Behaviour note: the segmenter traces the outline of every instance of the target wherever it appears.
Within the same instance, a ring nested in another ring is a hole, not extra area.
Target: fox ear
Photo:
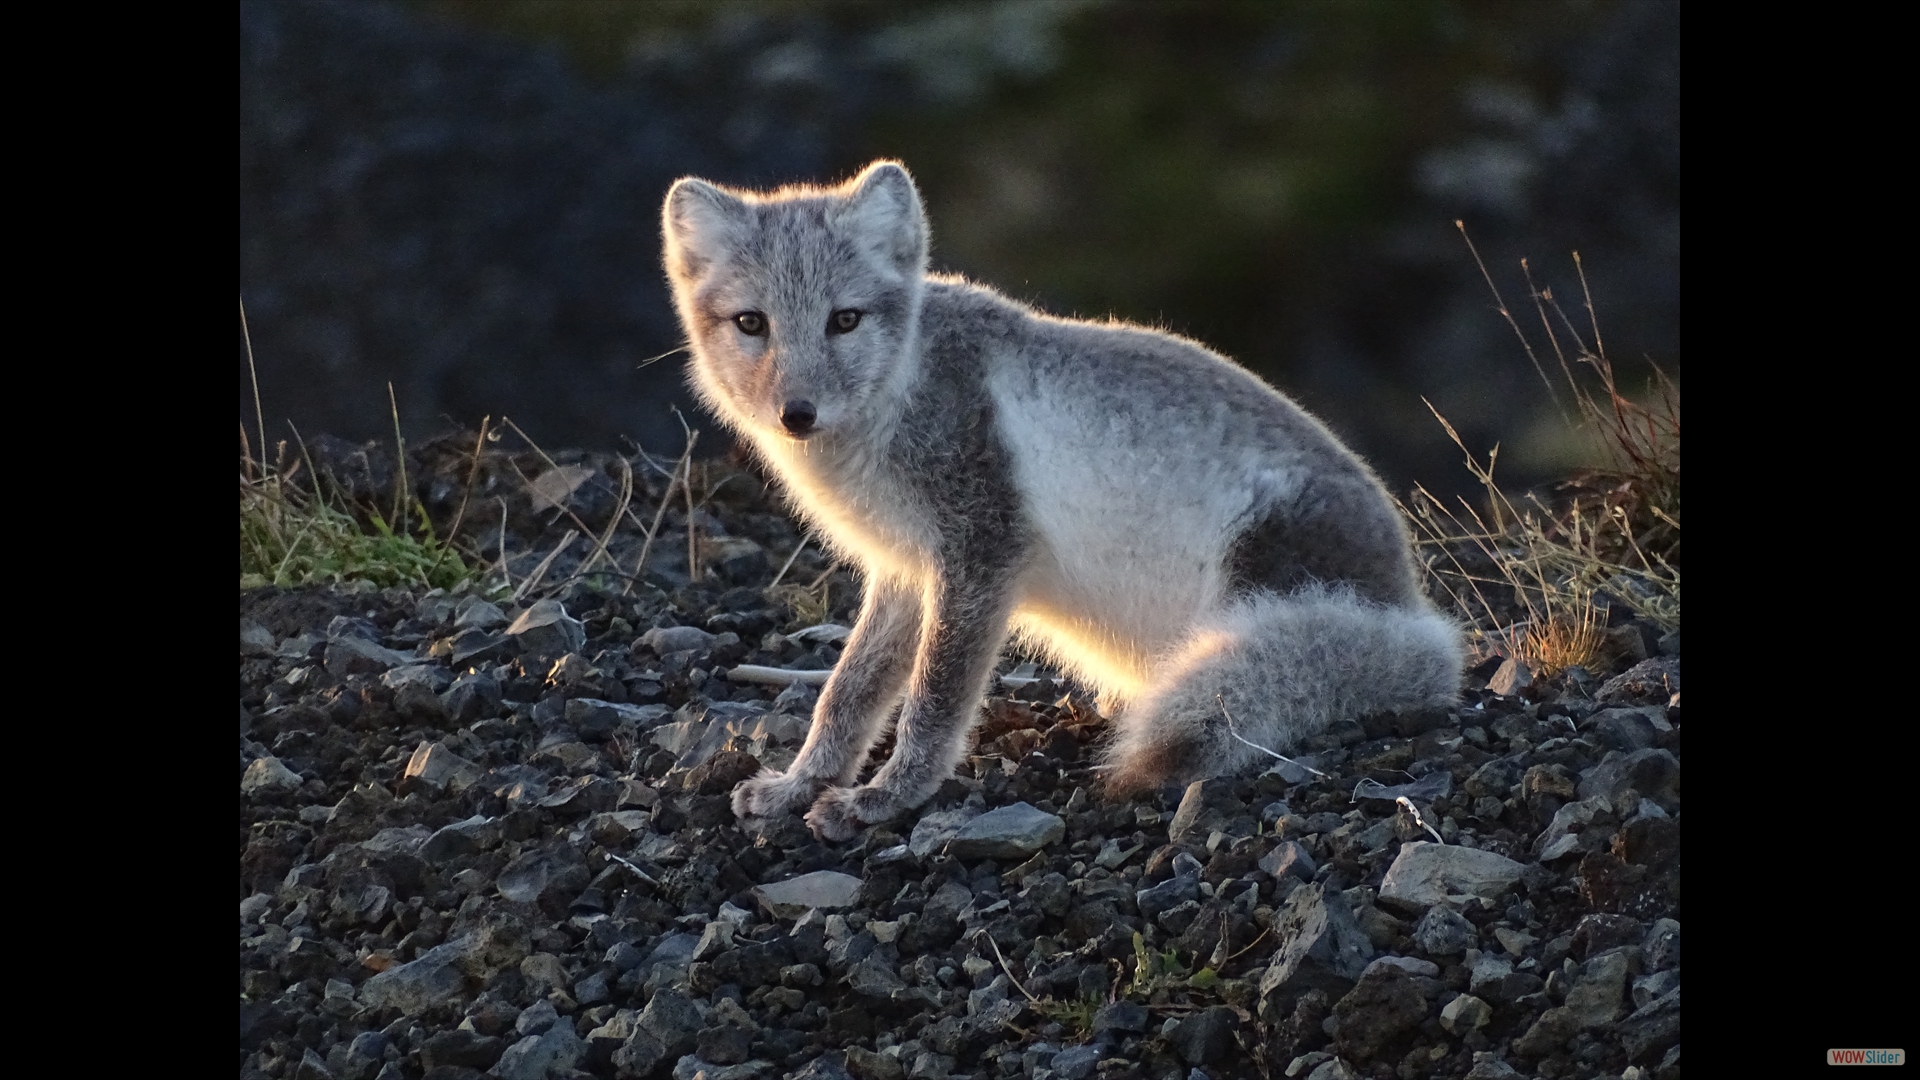
[[[912,178],[899,162],[876,161],[846,185],[846,203],[836,218],[854,239],[892,270],[908,276],[924,273],[928,250],[928,229],[922,202]]]
[[[710,265],[737,244],[738,233],[744,225],[748,207],[742,199],[699,178],[687,177],[675,182],[666,196],[662,218],[665,257],[669,272],[679,278],[690,279],[700,277]]]

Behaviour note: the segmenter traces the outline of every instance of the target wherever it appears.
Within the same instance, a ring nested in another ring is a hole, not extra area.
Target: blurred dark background
[[[678,453],[683,436],[667,404],[692,411],[678,354],[645,365],[680,342],[660,267],[657,210],[668,183],[685,173],[748,186],[842,178],[876,155],[902,158],[920,181],[934,227],[934,261],[1061,314],[1116,315],[1188,334],[1246,363],[1318,413],[1380,469],[1394,489],[1466,490],[1471,479],[1420,397],[1431,399],[1478,452],[1501,442],[1500,472],[1515,485],[1564,476],[1580,456],[1452,223],[1462,217],[1523,326],[1537,328],[1517,260],[1564,300],[1580,297],[1569,251],[1581,251],[1609,353],[1630,388],[1644,384],[1648,357],[1679,376],[1678,3],[1657,1],[1143,3],[1088,0],[712,3],[698,0],[246,0],[240,5],[241,279],[270,430],[390,438],[389,381],[410,440],[506,413],[543,445]],[[253,402],[243,355],[240,416],[252,427]]]

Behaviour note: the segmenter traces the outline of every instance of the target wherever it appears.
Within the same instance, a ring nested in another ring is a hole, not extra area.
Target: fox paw
[[[794,812],[813,800],[823,782],[807,777],[763,769],[759,774],[737,785],[732,794],[732,807],[736,817],[743,819],[770,818]]]
[[[887,822],[909,808],[896,796],[880,788],[863,786],[830,788],[821,794],[804,819],[818,839],[832,841],[846,841],[860,835],[867,826]]]

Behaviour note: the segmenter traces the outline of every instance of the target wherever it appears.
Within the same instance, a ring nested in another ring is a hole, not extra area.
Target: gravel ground
[[[1613,670],[1532,680],[1494,657],[1471,672],[1461,708],[1351,720],[1302,749],[1299,764],[1119,802],[1104,797],[1091,762],[1105,723],[1073,688],[1021,667],[989,699],[972,755],[921,814],[842,846],[815,841],[795,818],[758,837],[735,826],[727,793],[760,766],[785,767],[804,737],[814,690],[747,681],[743,666],[819,670],[834,662],[855,590],[809,551],[788,576],[828,587],[825,610],[764,592],[799,535],[745,482],[695,512],[716,572],[690,585],[683,540],[625,597],[548,568],[561,591],[539,602],[353,586],[242,590],[240,609],[240,1070],[242,1077],[359,1080],[585,1077],[1121,1080],[1136,1077],[1679,1077],[1680,729],[1678,644],[1629,621],[1613,631]],[[504,507],[513,566],[520,581],[553,545],[536,515]],[[655,505],[662,481],[640,477],[634,504]],[[440,514],[459,496],[436,489],[428,507]]]

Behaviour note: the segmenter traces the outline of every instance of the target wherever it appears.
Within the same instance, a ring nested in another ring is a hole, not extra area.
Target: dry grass
[[[1436,552],[1428,568],[1480,636],[1482,651],[1520,657],[1538,672],[1549,676],[1572,665],[1591,666],[1601,657],[1606,613],[1596,596],[1603,592],[1663,630],[1677,631],[1680,623],[1680,401],[1678,384],[1656,366],[1644,403],[1623,393],[1605,349],[1578,253],[1574,254],[1590,333],[1582,335],[1549,290],[1536,288],[1525,260],[1521,264],[1533,305],[1564,385],[1558,387],[1481,264],[1496,300],[1563,416],[1604,465],[1583,471],[1544,499],[1535,492],[1514,500],[1495,481],[1498,446],[1481,462],[1437,408],[1433,413],[1465,455],[1467,467],[1486,493],[1481,509],[1460,498],[1456,509],[1417,486],[1408,514],[1424,547]],[[1564,388],[1574,404],[1570,414],[1560,396]]]

